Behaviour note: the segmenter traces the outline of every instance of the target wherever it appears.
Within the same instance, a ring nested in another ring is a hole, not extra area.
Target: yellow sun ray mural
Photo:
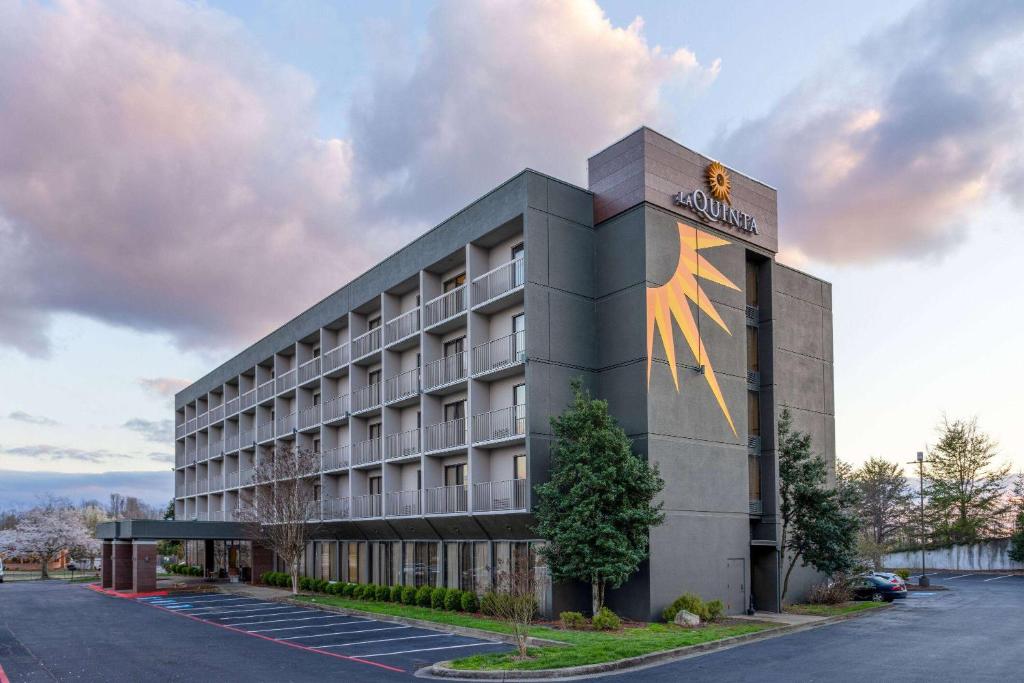
[[[672,321],[678,326],[694,358],[705,367],[704,377],[734,435],[736,429],[722,393],[690,306],[691,301],[714,322],[731,336],[731,332],[702,288],[698,278],[738,291],[740,289],[700,254],[701,250],[729,244],[729,241],[678,222],[680,251],[677,269],[666,284],[647,288],[647,363],[648,387],[650,383],[655,335],[661,340],[676,390],[680,391]]]

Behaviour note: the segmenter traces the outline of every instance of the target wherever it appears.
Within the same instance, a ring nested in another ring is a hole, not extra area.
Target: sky
[[[152,1],[22,0],[0,4],[0,508],[30,503],[39,493],[102,498],[108,488],[161,504],[173,494],[170,466],[173,393],[526,166],[586,185],[586,158],[644,123],[780,190],[780,260],[833,282],[837,456],[855,464],[875,455],[904,463],[933,441],[941,417],[972,417],[1000,443],[1000,458],[1024,470],[1018,380],[1024,373],[1016,243],[1024,206],[1024,5],[1008,2],[719,3],[588,0],[500,2]]]

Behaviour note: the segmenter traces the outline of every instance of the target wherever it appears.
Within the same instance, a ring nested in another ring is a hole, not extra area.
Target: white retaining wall
[[[960,545],[926,551],[926,564],[928,570],[938,569],[991,571],[1014,570],[1024,570],[1024,563],[1014,562],[1009,559],[1008,554],[1011,544],[1009,539],[999,539],[976,544]],[[920,550],[885,554],[882,559],[883,566],[891,568],[919,568],[921,563]]]

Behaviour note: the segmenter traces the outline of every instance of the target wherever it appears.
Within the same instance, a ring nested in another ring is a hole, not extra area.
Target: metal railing
[[[427,302],[424,307],[425,327],[429,327],[459,315],[467,310],[467,295],[468,289],[466,285],[462,285]]]
[[[332,398],[322,404],[322,418],[323,422],[328,422],[347,417],[349,410],[349,394],[343,394]]]
[[[386,495],[386,512],[388,516],[409,516],[421,514],[422,509],[420,491],[416,490],[409,490],[405,491],[388,492]]]
[[[473,416],[473,442],[484,442],[498,440],[526,434],[526,404],[521,404],[482,413]]]
[[[327,472],[343,469],[349,467],[349,445],[344,445],[325,449],[322,453],[322,471]]]
[[[427,489],[425,493],[427,514],[463,513],[468,511],[468,487],[464,485],[455,485],[453,486],[445,486]]]
[[[420,392],[420,368],[413,368],[385,380],[385,402],[393,402],[416,395]]]
[[[755,515],[759,515],[763,514],[763,502],[760,500],[749,500],[749,514]]]
[[[257,441],[260,442],[274,438],[274,421],[267,421],[257,427]]]
[[[525,275],[524,258],[519,257],[501,265],[490,271],[474,279],[472,283],[473,291],[473,301],[474,305],[491,300],[524,285],[525,281]]]
[[[298,367],[298,383],[303,384],[320,376],[321,358],[318,356],[305,362]]]
[[[224,441],[224,448],[225,452],[232,452],[239,449],[240,441],[240,437],[239,433],[234,435],[229,435],[225,436]]]
[[[210,521],[223,521],[225,514],[223,510],[218,510],[210,512]]]
[[[223,404],[216,406],[209,411],[209,422],[214,423],[223,420],[224,414],[224,405]]]
[[[184,437],[186,433],[186,423],[176,425],[175,430],[175,437],[176,439]]]
[[[192,448],[186,448],[186,460],[188,464],[194,464],[197,459],[197,450],[195,446],[190,447]]]
[[[760,455],[761,451],[761,440],[759,435],[748,435],[747,445],[748,447],[748,453],[751,455]]]
[[[428,390],[465,379],[468,374],[468,354],[465,350],[452,355],[434,360],[427,364],[424,370],[424,388]]]
[[[420,428],[413,428],[415,429],[393,434],[389,434],[385,436],[385,457],[389,459],[410,456],[420,453],[421,447]]]
[[[321,405],[313,405],[299,411],[297,425],[300,430],[305,429],[319,425],[321,417]]]
[[[176,453],[175,460],[175,467],[184,467],[187,463],[187,456],[186,452]]]
[[[237,488],[239,485],[239,471],[233,471],[225,473],[225,488],[229,489],[233,488]]]
[[[353,392],[351,400],[351,412],[358,412],[377,407],[381,404],[381,382],[362,387]]]
[[[747,379],[748,389],[753,390],[758,390],[761,384],[760,375],[759,371],[753,370],[747,370]]]
[[[192,432],[196,431],[197,427],[197,418],[192,418],[187,421],[187,432],[191,433]]]
[[[208,491],[209,484],[208,479],[202,478],[197,480],[196,491],[198,494],[202,494]]]
[[[195,513],[195,519],[198,521],[209,521],[209,513],[206,511],[199,511]]]
[[[378,327],[362,334],[351,341],[352,359],[360,358],[381,349],[382,328]]]
[[[271,379],[261,384],[257,388],[257,401],[261,402],[273,397],[275,392],[275,380]]]
[[[252,407],[256,404],[258,389],[252,389],[242,394],[239,398],[239,410],[242,411]]]
[[[223,474],[210,474],[209,477],[209,491],[219,491],[224,489],[224,478]]]
[[[230,416],[235,414],[239,411],[240,401],[240,397],[235,397],[227,400],[226,404],[225,413],[226,416]]]
[[[286,434],[290,434],[296,427],[297,423],[297,413],[295,412],[290,413],[290,414],[277,418],[276,422],[277,426],[276,433],[279,436]]]
[[[347,519],[350,515],[350,499],[347,497],[327,497],[322,499],[321,504],[321,513],[322,519],[327,520]]]
[[[209,412],[204,412],[197,417],[197,429],[202,429],[208,426],[209,420]]]
[[[239,448],[250,446],[255,440],[256,435],[254,429],[241,429],[239,435]]]
[[[473,485],[473,508],[475,512],[483,512],[521,510],[527,509],[527,483],[525,479],[508,480],[491,482],[481,482]]]
[[[382,513],[382,494],[366,494],[352,498],[351,516],[354,518],[360,518],[379,517]]]
[[[251,467],[241,467],[239,475],[239,482],[240,486],[249,486],[255,484],[255,468]]]
[[[364,440],[356,444],[352,448],[352,465],[362,465],[369,464],[381,461],[382,457],[382,439],[379,437]]]
[[[326,352],[323,356],[322,368],[324,373],[330,372],[339,368],[349,362],[349,345],[347,342],[338,345],[338,346]]]
[[[468,440],[468,423],[464,417],[428,426],[425,431],[425,448],[427,452],[447,449],[466,445]]]
[[[389,345],[418,332],[420,328],[420,310],[417,308],[400,315],[385,324],[385,344]]]
[[[221,455],[223,452],[223,440],[216,440],[209,443],[207,447],[207,459],[209,459]]]
[[[294,368],[285,372],[276,379],[276,393],[282,393],[295,387],[297,375],[296,371]]]
[[[196,482],[192,481],[187,482],[185,487],[186,491],[186,495],[196,495]]]
[[[482,373],[525,362],[525,330],[521,330],[476,346],[473,350],[473,373]]]

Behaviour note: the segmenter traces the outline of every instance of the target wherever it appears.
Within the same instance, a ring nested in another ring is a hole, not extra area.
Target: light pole
[[[926,534],[925,519],[925,513],[923,489],[923,477],[924,453],[920,451],[916,453],[916,460],[908,464],[917,464],[919,468],[920,517],[921,530],[921,575],[919,579],[919,586],[927,587],[930,586],[930,581],[925,573],[925,538]]]

